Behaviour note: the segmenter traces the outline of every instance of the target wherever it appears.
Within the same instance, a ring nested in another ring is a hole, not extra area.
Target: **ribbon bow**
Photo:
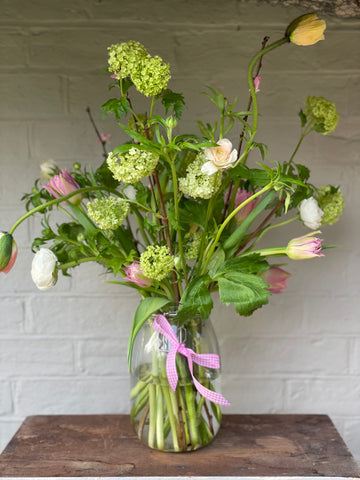
[[[176,354],[179,353],[187,357],[189,369],[195,386],[200,394],[212,402],[217,404],[230,406],[231,404],[220,394],[206,388],[197,381],[193,374],[193,362],[201,366],[216,369],[220,368],[219,356],[216,354],[197,354],[191,349],[186,347],[178,341],[174,331],[168,321],[163,315],[159,314],[155,318],[152,325],[153,329],[168,339],[171,344],[171,348],[166,359],[166,371],[169,384],[173,391],[175,392],[178,380],[178,375],[176,365]]]

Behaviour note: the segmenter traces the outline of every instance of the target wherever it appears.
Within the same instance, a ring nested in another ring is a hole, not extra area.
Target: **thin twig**
[[[91,113],[90,107],[87,107],[86,110],[89,116],[89,118],[92,124],[98,138],[102,146],[103,152],[103,157],[107,159],[108,153],[105,146],[106,145],[106,141],[102,139],[101,135],[96,125]]]

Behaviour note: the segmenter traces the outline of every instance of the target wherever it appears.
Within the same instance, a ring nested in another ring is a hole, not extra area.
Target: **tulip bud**
[[[288,257],[294,260],[299,260],[317,257],[324,256],[321,252],[321,247],[322,239],[313,236],[313,234],[320,233],[319,231],[315,231],[301,237],[296,238],[291,240],[288,244],[286,249],[286,253]]]
[[[0,272],[7,273],[10,271],[14,264],[17,256],[17,246],[14,239],[13,239],[12,235],[6,232],[0,232]]]
[[[318,18],[316,13],[309,13],[301,16],[295,19],[288,27],[285,34],[288,39],[293,43],[297,45],[303,46],[307,46],[312,45],[325,38],[324,36],[324,32],[326,28],[326,24],[325,21]]]

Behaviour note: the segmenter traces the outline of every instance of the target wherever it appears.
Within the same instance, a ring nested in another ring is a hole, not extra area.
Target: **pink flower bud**
[[[291,240],[288,245],[286,249],[286,253],[288,257],[294,260],[299,260],[311,258],[324,256],[321,252],[321,247],[322,239],[313,236],[313,235],[321,232],[315,231],[301,237],[296,238]]]
[[[111,134],[105,134],[104,132],[100,132],[100,139],[98,139],[97,138],[96,143],[105,143],[109,142],[112,136]]]
[[[123,267],[124,271],[125,271],[126,275],[124,279],[137,285],[141,287],[148,287],[152,285],[152,280],[144,276],[142,271],[140,267],[140,262],[136,260],[134,260],[132,264],[128,266]]]
[[[235,216],[235,220],[238,224],[242,223],[257,205],[259,200],[255,199],[243,207]],[[234,209],[238,207],[238,206],[253,195],[246,190],[239,188],[236,193],[235,201],[234,205]],[[232,189],[230,199],[232,194]],[[225,196],[227,197],[227,193]]]
[[[76,182],[66,169],[62,169],[60,173],[52,177],[49,182],[44,188],[56,198],[59,198],[77,190],[80,188],[79,184]],[[83,197],[82,194],[77,194],[70,198],[69,200],[72,204],[77,205],[80,203]]]
[[[268,270],[261,275],[264,281],[265,281],[270,285],[266,289],[270,292],[274,294],[282,293],[282,291],[286,288],[286,284],[287,278],[292,275],[279,267],[275,266],[271,266]]]
[[[261,78],[260,76],[256,76],[254,79],[254,83],[255,93],[258,93],[260,90]]]

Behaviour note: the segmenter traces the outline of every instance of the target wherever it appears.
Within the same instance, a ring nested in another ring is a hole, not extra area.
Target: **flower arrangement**
[[[120,127],[129,137],[128,141],[107,154],[106,147],[109,136],[97,131],[106,159],[94,172],[74,163],[73,172],[58,168],[52,160],[42,164],[41,176],[29,194],[25,195],[27,213],[17,221],[9,231],[0,234],[0,271],[7,273],[13,266],[17,253],[14,232],[20,223],[35,213],[42,213],[42,234],[32,242],[35,253],[31,273],[37,287],[43,291],[56,284],[59,271],[68,276],[69,270],[85,262],[97,262],[114,275],[114,282],[137,290],[142,298],[135,315],[129,339],[128,360],[130,365],[135,341],[139,331],[150,319],[154,331],[158,332],[172,344],[176,343],[165,316],[158,314],[176,308],[176,328],[193,327],[195,316],[207,320],[213,307],[212,292],[218,291],[222,303],[233,304],[239,315],[248,316],[267,303],[269,295],[281,293],[290,274],[280,267],[279,256],[299,260],[323,256],[322,240],[318,237],[320,226],[337,222],[345,205],[339,187],[328,185],[317,188],[309,181],[310,173],[307,167],[294,162],[296,154],[306,136],[313,132],[326,135],[335,130],[339,116],[333,103],[321,97],[309,96],[300,112],[301,134],[293,152],[283,164],[267,161],[267,146],[255,140],[258,128],[258,94],[261,82],[260,71],[263,57],[276,48],[289,43],[302,46],[313,45],[324,38],[325,22],[311,12],[293,21],[281,39],[268,45],[265,39],[261,49],[250,62],[248,73],[250,99],[246,110],[237,110],[235,101],[230,101],[220,91],[209,87],[206,96],[218,111],[219,120],[213,124],[198,122],[200,133],[180,133],[178,124],[185,104],[182,94],[169,90],[170,68],[159,56],[151,56],[140,42],[132,41],[109,46],[108,69],[112,80],[111,88],[119,94],[102,105],[103,113],[114,115]],[[170,431],[177,450],[182,450],[180,437],[193,449],[211,439],[214,432],[191,414],[181,423],[173,402],[187,405],[191,411],[200,411],[205,398],[210,399],[215,417],[219,420],[218,404],[229,404],[202,375],[206,368],[216,368],[216,359],[192,359],[199,364],[196,371],[208,386],[196,386],[201,398],[195,398],[192,390],[186,390],[174,399],[170,395],[177,390],[170,372],[183,379],[185,366],[178,362],[170,367],[168,362],[156,363],[156,374],[169,379],[172,391],[152,390],[147,380],[141,380],[133,389],[139,411],[150,409],[149,444],[164,449],[165,430]],[[268,231],[294,221],[300,221],[312,231],[280,247],[256,248]],[[132,93],[134,89],[149,100],[146,113],[137,111]],[[71,219],[54,227],[51,222],[51,214],[55,207],[65,213]],[[248,166],[247,162],[256,149],[263,160],[255,166]],[[162,402],[167,405],[167,420],[163,422],[156,412],[163,411]],[[239,139],[237,148],[227,137],[234,130]],[[179,341],[175,350],[190,358],[189,354]],[[154,376],[154,362],[151,371],[146,377]],[[290,218],[278,220],[283,214]],[[184,426],[179,438],[180,424]],[[192,371],[192,360],[187,367]]]

